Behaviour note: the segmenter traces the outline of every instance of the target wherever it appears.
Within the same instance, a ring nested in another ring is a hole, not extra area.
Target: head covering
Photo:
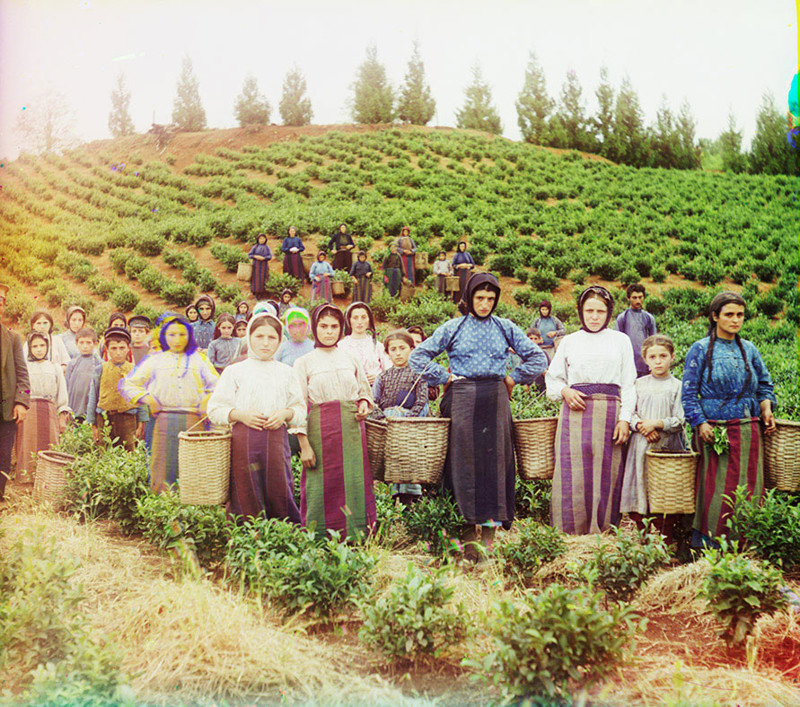
[[[123,328],[124,327],[111,326],[104,332],[103,336],[104,344],[111,340],[117,340],[121,339],[125,341],[129,344],[131,343],[131,336],[127,329]]]
[[[213,320],[215,315],[216,305],[214,299],[209,295],[201,295],[195,302],[195,308],[197,308],[199,318],[202,320],[204,319],[199,315],[199,305],[203,302],[208,302],[211,306],[211,314],[205,321]]]
[[[281,301],[285,295],[288,294],[293,297],[294,295],[293,291],[289,288],[285,288],[281,293]]]
[[[34,311],[30,318],[30,329],[33,330],[34,324],[36,321],[42,317],[46,318],[50,324],[50,333],[52,333],[54,326],[54,321],[50,313],[44,310],[38,310]]]
[[[268,359],[263,358],[257,355],[253,347],[250,343],[250,339],[254,326],[259,323],[266,321],[270,321],[277,325],[276,329],[279,339],[279,346],[282,341],[283,335],[282,326],[280,320],[275,316],[267,312],[262,312],[258,314],[254,314],[248,323],[245,338],[247,345],[247,357],[255,360],[272,360],[272,356]]]
[[[260,313],[267,313],[278,318],[279,314],[279,310],[277,306],[274,302],[268,300],[257,302],[253,310],[252,317],[254,317]]]
[[[465,240],[462,240],[458,241],[456,250],[457,252],[461,252],[461,250],[459,246],[463,244],[465,246],[464,251],[465,253],[467,245],[467,244]]]
[[[284,313],[284,322],[286,327],[287,327],[294,322],[298,321],[302,321],[309,325],[310,325],[310,317],[308,311],[302,307],[292,306]]]
[[[194,303],[190,303],[185,309],[184,311],[188,319],[188,312],[193,309],[197,311],[196,305]]]
[[[266,238],[265,239],[265,244],[268,239],[267,235],[264,233],[258,233],[256,237],[256,244],[258,244],[259,239],[262,237]]]
[[[148,330],[150,330],[152,326],[151,320],[145,315],[138,314],[131,316],[128,320],[128,327],[139,326],[146,328]]]
[[[344,335],[348,336],[352,334],[352,327],[350,323],[352,312],[357,309],[364,309],[368,314],[369,321],[368,330],[374,338],[376,329],[375,324],[374,315],[369,305],[363,302],[352,302],[346,309],[344,313]]]
[[[590,333],[597,333],[607,327],[611,320],[613,313],[614,300],[610,292],[604,287],[597,285],[593,285],[588,287],[579,295],[577,305],[578,314],[581,325],[581,329]],[[593,332],[586,327],[584,322],[583,309],[584,304],[590,297],[595,297],[600,299],[606,304],[607,310],[607,314],[606,321],[598,332]]]
[[[322,258],[320,257],[327,258],[327,254],[326,251],[322,250],[319,250],[316,257],[318,261],[319,260]]]
[[[311,316],[311,325],[312,333],[316,347],[322,346],[316,332],[319,320],[324,316],[332,316],[340,323],[340,332],[338,342],[344,335],[344,326],[345,322],[344,315],[341,310],[331,304],[323,303],[313,309]]]
[[[27,337],[28,361],[38,361],[47,359],[50,351],[50,345],[49,336],[35,331],[29,333]],[[44,341],[47,347],[44,356],[40,359],[35,358],[32,353],[31,343],[36,337]]]
[[[109,318],[108,328],[116,328],[114,322],[118,321],[122,321],[122,328],[126,328],[128,323],[127,318],[124,313],[118,311],[116,312],[112,312]]]
[[[479,273],[474,275],[468,280],[459,305],[459,310],[465,315],[468,313],[480,320],[490,318],[499,303],[500,297],[500,285],[495,276],[490,273]],[[491,311],[486,317],[478,316],[474,309],[473,300],[475,291],[479,289],[486,289],[487,288],[496,293],[496,298]]]
[[[68,308],[65,315],[65,326],[69,331],[69,321],[72,315],[76,312],[82,312],[84,319],[84,324],[87,318],[85,310],[81,306],[73,305]]]
[[[170,350],[166,340],[166,331],[171,324],[178,323],[186,328],[188,337],[187,341],[187,345],[183,353],[189,356],[197,350],[197,346],[192,327],[188,321],[181,317],[173,314],[169,315],[165,315],[160,319],[161,325],[158,338],[161,349],[164,353]]]

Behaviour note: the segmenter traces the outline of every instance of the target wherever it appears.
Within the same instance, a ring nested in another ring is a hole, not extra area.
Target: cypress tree
[[[309,125],[313,115],[310,99],[305,95],[307,88],[306,81],[303,75],[297,67],[293,67],[286,75],[282,88],[282,96],[279,107],[280,114],[284,125],[293,126]]]
[[[751,145],[750,162],[750,169],[751,173],[776,174],[795,174],[797,170],[797,161],[796,154],[788,144],[787,136],[789,125],[785,117],[781,115],[775,104],[774,98],[771,93],[766,93],[763,97],[756,119],[756,132]]]
[[[688,101],[684,100],[680,112],[678,116],[676,129],[678,140],[678,144],[676,154],[676,166],[681,169],[697,169],[700,165],[700,151],[698,147],[695,143],[695,134],[696,122],[692,114]]]
[[[653,167],[672,168],[677,167],[677,162],[679,150],[679,137],[676,130],[676,121],[668,105],[666,96],[663,96],[661,105],[657,113],[656,124],[651,133],[651,162]]]
[[[491,90],[483,79],[479,66],[475,65],[472,70],[473,81],[465,90],[465,102],[462,108],[456,114],[456,123],[458,128],[467,129],[473,129],[498,134],[502,132],[502,124],[499,116],[492,102]]]
[[[247,125],[267,125],[270,121],[271,107],[267,99],[259,93],[256,78],[249,74],[244,81],[242,91],[237,98],[234,107],[234,114],[241,128]]]
[[[186,55],[183,60],[181,73],[178,80],[176,97],[173,105],[172,120],[181,131],[200,131],[206,127],[206,115],[201,102],[199,92],[199,83],[193,72],[191,59]]]
[[[739,173],[746,171],[747,167],[747,156],[741,152],[742,140],[742,132],[736,130],[736,122],[733,113],[730,113],[728,119],[728,129],[719,135],[719,142],[722,160],[722,166],[724,170]]]
[[[129,113],[130,95],[126,88],[124,75],[120,72],[117,76],[116,80],[116,84],[111,94],[112,109],[109,115],[108,124],[109,129],[113,137],[119,137],[132,134],[134,133],[134,125]]]
[[[518,116],[518,125],[524,140],[534,144],[546,144],[548,130],[547,125],[548,118],[554,106],[554,102],[547,94],[544,72],[538,63],[534,52],[530,52],[528,65],[526,69],[524,84],[515,104]]]
[[[576,74],[573,70],[569,70],[564,84],[562,88],[558,110],[551,122],[551,139],[549,143],[556,147],[593,151],[597,146],[589,128],[589,123],[582,100],[582,90]]]
[[[377,60],[377,50],[374,45],[367,48],[367,58],[359,67],[356,81],[353,85],[354,96],[352,114],[355,123],[390,123],[394,117],[394,94],[386,76],[386,71],[383,65]]]
[[[634,166],[641,166],[647,164],[648,156],[648,143],[643,124],[643,114],[637,94],[631,84],[627,76],[623,81],[616,101],[613,132],[610,139],[609,157],[616,161]]]
[[[601,82],[595,93],[598,103],[598,111],[596,117],[593,121],[597,138],[600,143],[599,153],[608,157],[611,147],[611,137],[613,133],[614,115],[614,91],[608,80],[608,71],[606,67],[602,67],[600,71],[600,76]]]
[[[399,100],[398,111],[398,116],[403,122],[418,125],[426,125],[434,115],[436,103],[431,94],[430,87],[425,83],[424,66],[420,56],[418,43],[414,41],[413,53],[408,65],[408,70],[405,77]]]

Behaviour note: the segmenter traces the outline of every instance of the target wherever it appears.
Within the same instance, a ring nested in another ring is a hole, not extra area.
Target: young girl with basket
[[[345,310],[344,317],[345,324],[344,337],[338,344],[339,349],[350,353],[362,366],[370,385],[373,385],[379,374],[388,369],[392,365],[386,354],[383,344],[376,338],[374,316],[371,309],[366,303],[354,302]]]
[[[300,523],[300,512],[294,500],[288,431],[306,437],[306,407],[299,382],[290,367],[273,359],[281,342],[282,328],[280,321],[270,314],[261,313],[250,318],[246,335],[248,358],[225,368],[208,404],[208,416],[212,423],[218,425],[232,425],[230,493],[227,509],[230,515],[255,516],[262,513],[269,517],[287,519],[295,523]]]
[[[334,275],[334,270],[326,260],[327,256],[323,250],[317,253],[317,260],[314,262],[309,270],[309,278],[311,282],[311,298],[312,302],[323,300],[328,303],[332,303],[332,288],[331,281]]]

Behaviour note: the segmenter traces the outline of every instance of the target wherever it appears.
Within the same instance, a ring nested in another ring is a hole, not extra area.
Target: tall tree
[[[789,126],[785,116],[782,116],[775,104],[774,98],[771,93],[765,93],[756,118],[756,132],[751,144],[750,163],[750,171],[754,173],[775,174],[795,174],[797,169],[797,161],[796,154],[788,144],[787,137]]]
[[[473,81],[465,90],[465,102],[461,109],[457,111],[456,118],[457,127],[464,129],[473,129],[498,134],[502,132],[502,125],[499,115],[492,103],[491,91],[487,83],[483,80],[480,67],[476,64],[472,69]]]
[[[676,121],[668,104],[666,96],[662,96],[662,102],[657,113],[655,126],[651,131],[651,163],[653,167],[672,168],[677,167],[678,154],[680,150],[679,137],[676,128]]]
[[[287,73],[282,85],[282,96],[279,107],[280,114],[284,125],[293,126],[309,125],[313,115],[310,99],[305,95],[307,88],[306,81],[299,68],[295,66]]]
[[[199,83],[193,72],[191,59],[186,55],[183,60],[181,73],[178,80],[176,97],[173,104],[172,121],[183,131],[200,131],[206,127],[206,115],[202,105],[199,93]]]
[[[550,144],[557,147],[591,151],[596,150],[596,142],[591,132],[582,99],[582,90],[576,74],[573,70],[569,70],[563,86],[557,111],[555,117],[550,121],[551,131]]]
[[[70,148],[77,142],[74,132],[75,117],[64,93],[49,89],[34,101],[27,104],[17,119],[16,130],[21,139],[20,146],[25,150],[29,150],[36,153],[57,152]]]
[[[357,78],[352,87],[354,92],[352,111],[353,120],[357,123],[387,123],[392,121],[394,117],[394,94],[392,88],[387,79],[385,67],[377,60],[377,47],[373,45],[367,48],[365,61],[359,66]]]
[[[242,91],[236,99],[234,114],[241,128],[247,125],[267,125],[270,121],[271,106],[266,98],[259,93],[257,82],[255,76],[249,75],[244,80]]]
[[[629,77],[624,77],[615,105],[613,131],[610,140],[608,156],[615,161],[635,166],[641,166],[647,164],[648,156],[648,149],[647,138],[643,123],[643,114],[637,94],[630,82]]]
[[[678,144],[676,156],[676,166],[681,169],[697,169],[700,165],[700,152],[699,148],[695,143],[695,136],[696,122],[690,108],[688,101],[684,100],[681,107],[677,120],[676,130],[678,138]]]
[[[414,41],[413,51],[400,95],[398,107],[398,117],[404,122],[417,125],[426,125],[434,115],[436,103],[431,94],[430,88],[425,81],[424,66],[420,56],[418,43]]]
[[[740,173],[746,171],[747,167],[747,156],[741,152],[742,140],[742,132],[736,130],[736,122],[734,114],[730,113],[728,119],[728,125],[727,130],[720,134],[719,139],[722,161],[722,168],[726,171],[731,171],[735,173]]]
[[[109,129],[113,137],[119,137],[132,134],[134,133],[134,126],[129,112],[130,94],[126,87],[124,74],[121,71],[117,76],[115,86],[111,94],[112,109],[109,115],[108,124]]]
[[[611,137],[614,127],[614,91],[608,80],[608,71],[606,67],[602,67],[600,71],[600,78],[601,82],[595,93],[598,104],[598,109],[596,117],[593,121],[597,138],[600,143],[600,153],[607,157],[611,146]]]
[[[554,106],[554,102],[547,94],[545,76],[537,61],[535,53],[531,51],[525,74],[524,84],[515,104],[518,116],[518,125],[524,140],[534,144],[544,144],[547,133],[547,120]]]

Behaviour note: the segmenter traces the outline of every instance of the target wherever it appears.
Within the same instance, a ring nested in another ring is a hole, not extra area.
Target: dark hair
[[[427,337],[422,327],[418,325],[411,325],[413,326],[407,327],[406,331],[410,334],[418,333],[424,342],[427,338]]]
[[[390,342],[397,340],[402,341],[408,344],[412,350],[415,348],[415,343],[409,331],[405,329],[396,329],[389,333],[385,338],[383,343],[385,348],[387,349]]]
[[[738,293],[728,291],[717,294],[710,303],[708,317],[709,325],[708,329],[709,345],[706,355],[705,362],[708,369],[707,381],[711,383],[713,364],[713,352],[717,337],[717,321],[713,318],[716,314],[718,318],[722,309],[729,304],[734,304],[746,308],[746,302]],[[743,360],[746,372],[745,379],[737,397],[736,403],[742,398],[752,378],[752,372],[740,337],[738,333],[733,336]]]
[[[537,336],[541,338],[541,333],[539,329],[539,328],[532,326],[527,329],[526,334],[527,336],[531,336],[533,335]]]
[[[220,325],[226,322],[231,324],[235,329],[235,319],[232,314],[225,313],[221,313],[217,318],[214,334],[213,338],[216,339],[221,337]]]
[[[663,334],[655,334],[646,338],[642,343],[641,350],[642,358],[646,355],[647,350],[655,346],[662,346],[668,350],[670,354],[674,356],[674,344],[670,337]]]
[[[629,299],[633,293],[638,292],[642,293],[642,296],[646,294],[645,286],[640,283],[629,284],[626,290],[626,295]]]
[[[338,307],[328,303],[321,303],[315,307],[311,314],[311,319],[310,317],[312,335],[315,342],[315,347],[320,345],[316,331],[319,320],[325,317],[332,317],[337,321],[340,327],[339,340],[342,338],[344,330],[344,315]]]
[[[325,250],[319,250],[317,254],[317,260],[321,259],[320,258],[320,256],[327,258],[327,254]]]
[[[75,339],[76,341],[81,338],[91,338],[95,343],[97,340],[97,336],[94,330],[88,327],[84,327],[79,330],[75,333]]]
[[[369,330],[374,340],[376,331],[374,315],[369,305],[363,302],[355,302],[348,306],[344,313],[344,333],[346,337],[352,334],[352,327],[350,323],[352,312],[357,309],[363,309],[367,312],[369,320]]]
[[[464,251],[462,252],[466,252],[467,246],[467,245],[466,241],[462,240],[457,243],[457,247],[456,249],[458,253],[460,251],[460,247],[463,243],[464,247]]]
[[[367,254],[366,252],[362,250],[357,254],[357,258],[359,258],[362,256],[364,256],[365,260],[367,258]]]
[[[113,312],[109,317],[108,329],[115,325],[112,323],[119,320],[123,321],[122,328],[127,328],[127,319],[124,313],[120,312]]]
[[[278,335],[279,339],[282,339],[283,334],[282,327],[278,321],[272,316],[265,313],[264,314],[260,313],[253,321],[248,332],[251,334],[261,327],[268,325],[274,329]]]
[[[297,227],[293,225],[290,225],[287,229],[287,236],[290,235],[291,229],[294,228],[297,235],[299,233],[299,229],[297,229]]]
[[[613,297],[609,291],[604,287],[597,285],[593,285],[586,288],[580,295],[577,302],[577,307],[579,319],[584,330],[590,331],[585,327],[583,313],[583,308],[587,300],[594,298],[598,299],[606,305],[607,311],[607,318],[603,328],[606,328],[612,319],[614,302]]]
[[[441,249],[438,253],[438,255],[447,255],[446,251],[442,250]]]
[[[256,244],[258,244],[259,239],[262,237],[264,237],[266,242],[268,239],[267,235],[264,233],[258,233],[256,237]]]
[[[44,317],[49,321],[50,325],[50,333],[52,333],[54,326],[54,322],[53,318],[50,313],[44,310],[37,310],[33,312],[30,318],[30,328],[33,329],[34,322],[43,317]]]
[[[552,314],[552,305],[550,301],[545,299],[545,300],[540,301],[537,307],[539,310],[543,307],[546,307]]]

